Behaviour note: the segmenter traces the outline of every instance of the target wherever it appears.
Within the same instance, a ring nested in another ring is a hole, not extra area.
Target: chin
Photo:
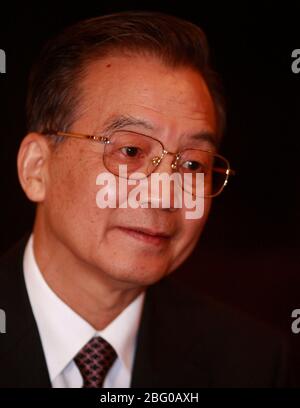
[[[128,284],[130,286],[148,286],[153,284],[157,282],[167,275],[169,270],[165,264],[154,265],[149,263],[147,267],[145,264],[138,265],[140,264],[138,262],[134,264],[129,264],[124,267],[124,264],[119,266],[110,271],[110,276],[117,281]]]

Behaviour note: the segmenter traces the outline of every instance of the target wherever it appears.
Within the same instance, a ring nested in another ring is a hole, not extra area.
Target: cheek
[[[211,198],[197,199],[195,204],[191,208],[189,205],[189,208],[185,207],[182,209],[181,216],[182,227],[184,232],[185,236],[191,240],[196,236],[198,239],[202,231],[207,220],[210,211],[211,205]]]
[[[187,258],[194,248],[202,232],[204,227],[210,210],[211,204],[211,199],[205,199],[204,204],[204,212],[201,218],[193,219],[187,219],[185,210],[182,211],[181,216],[182,217],[181,222],[182,227],[180,237],[177,244],[176,252],[178,255],[176,265],[178,265],[184,261]]]
[[[203,225],[201,223],[193,221],[185,221],[185,222],[182,228],[181,250],[183,254],[183,256],[187,256],[193,249],[195,245],[198,240],[202,230]]]
[[[179,239],[174,245],[173,250],[173,257],[174,261],[170,270],[169,273],[173,272],[175,270],[186,260],[193,250],[201,234],[205,221],[200,220],[202,221],[186,220],[182,223],[182,227]]]
[[[98,209],[96,202],[96,197],[100,187],[96,185],[97,173],[104,170],[89,165],[78,158],[78,160],[70,160],[67,156],[66,159],[58,161],[52,165],[47,191],[47,195],[45,204],[47,211],[51,218],[51,224],[56,226],[57,229],[64,229],[65,233],[87,240],[91,239],[96,239],[103,234],[107,220],[109,219],[108,212],[113,211],[110,209]]]

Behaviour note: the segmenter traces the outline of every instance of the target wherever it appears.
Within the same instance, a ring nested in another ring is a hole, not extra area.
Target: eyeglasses
[[[178,172],[182,175],[184,180],[188,179],[184,174],[191,174],[191,178],[188,183],[183,183],[182,187],[186,191],[196,195],[197,190],[196,186],[198,181],[197,174],[204,174],[204,197],[214,197],[220,194],[228,182],[229,176],[236,173],[230,167],[228,160],[222,156],[213,152],[194,148],[188,148],[176,153],[173,153],[166,150],[160,141],[150,136],[126,130],[120,130],[115,132],[109,137],[57,131],[58,132],[47,132],[48,135],[86,139],[104,144],[103,162],[107,170],[120,178],[119,169],[119,165],[126,165],[127,171],[127,178],[136,179],[141,179],[140,173],[147,177],[160,165],[164,157],[169,154],[174,156],[174,160],[171,164],[171,169]]]

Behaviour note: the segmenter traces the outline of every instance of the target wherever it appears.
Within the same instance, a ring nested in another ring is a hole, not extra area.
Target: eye
[[[200,162],[196,161],[188,160],[189,161],[185,161],[182,165],[182,167],[188,170],[193,171],[198,171],[198,172],[206,170],[205,169],[205,168]]]
[[[125,146],[120,149],[122,153],[126,156],[131,157],[137,157],[140,152],[140,149],[134,146]]]

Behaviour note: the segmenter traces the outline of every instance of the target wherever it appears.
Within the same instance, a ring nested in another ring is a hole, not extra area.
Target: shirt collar
[[[141,294],[122,311],[110,324],[100,331],[95,330],[92,326],[60,299],[48,285],[40,271],[34,256],[33,245],[33,235],[31,235],[25,250],[23,263],[25,282],[33,312],[38,328],[49,372],[50,380],[53,381],[73,359],[85,344],[94,336],[101,336],[113,346],[121,362],[129,373],[132,369],[136,338],[141,316],[144,299],[144,292]]]

